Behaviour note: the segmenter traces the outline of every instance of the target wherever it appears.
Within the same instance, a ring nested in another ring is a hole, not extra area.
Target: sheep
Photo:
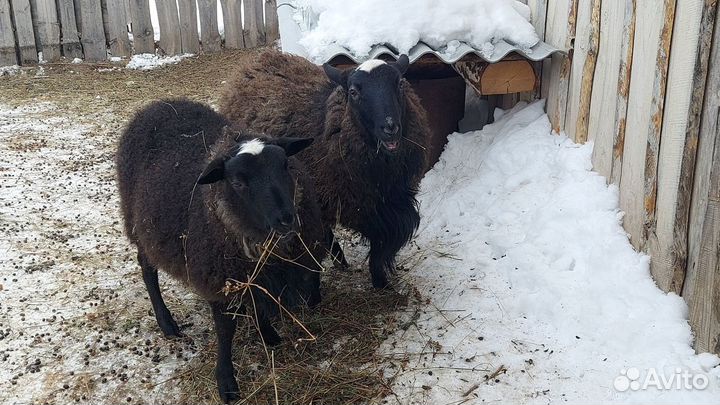
[[[126,235],[137,248],[137,257],[158,325],[166,336],[181,336],[180,330],[163,300],[159,287],[157,268],[161,269],[189,286],[210,304],[216,330],[218,347],[215,373],[221,399],[226,402],[236,399],[238,388],[231,359],[232,340],[236,325],[236,319],[227,312],[231,301],[238,298],[239,292],[228,295],[222,292],[228,279],[253,283],[252,297],[257,315],[256,321],[263,341],[270,346],[282,341],[269,321],[279,308],[263,289],[287,307],[305,302],[312,307],[320,302],[319,265],[325,251],[323,224],[311,181],[304,173],[303,165],[295,158],[288,158],[311,144],[312,138],[272,138],[227,129],[228,121],[207,106],[186,100],[170,100],[152,103],[138,112],[127,126],[119,142],[116,159],[118,185]],[[268,240],[268,234],[276,244],[270,257],[254,278],[250,280],[263,253],[258,246]]]
[[[373,287],[386,288],[389,274],[394,270],[396,254],[411,238],[418,227],[420,219],[416,198],[419,182],[427,167],[425,148],[430,135],[425,112],[410,85],[403,77],[409,63],[407,55],[402,55],[397,62],[370,60],[354,68],[342,70],[326,64],[322,69],[300,57],[270,50],[238,61],[238,70],[229,80],[221,95],[219,106],[221,113],[241,128],[278,133],[299,137],[310,136],[316,139],[316,145],[297,155],[308,167],[314,180],[327,229],[338,223],[358,232],[370,243],[369,266]],[[332,251],[333,256],[342,252],[335,242]]]

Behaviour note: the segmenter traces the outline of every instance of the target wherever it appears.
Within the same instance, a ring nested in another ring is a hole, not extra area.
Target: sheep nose
[[[285,213],[280,220],[280,225],[287,227],[293,226],[295,218],[293,214],[291,213]]]
[[[391,123],[383,126],[383,132],[387,135],[394,135],[398,133],[399,127],[397,124]]]

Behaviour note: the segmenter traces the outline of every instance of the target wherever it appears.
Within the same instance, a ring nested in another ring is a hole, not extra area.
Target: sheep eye
[[[350,96],[354,98],[357,98],[359,96],[359,92],[354,88],[350,88],[349,91]]]

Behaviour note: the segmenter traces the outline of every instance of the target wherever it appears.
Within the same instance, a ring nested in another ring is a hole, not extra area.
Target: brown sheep
[[[119,191],[127,236],[138,248],[137,256],[158,324],[166,336],[180,336],[180,330],[164,302],[159,289],[157,269],[161,269],[190,286],[195,292],[208,301],[212,310],[218,342],[216,377],[221,398],[226,402],[236,399],[238,388],[231,359],[232,340],[236,325],[235,317],[227,313],[228,305],[237,295],[222,293],[228,279],[247,282],[256,268],[261,246],[272,232],[277,243],[273,252],[283,258],[291,258],[292,262],[271,256],[253,281],[287,306],[306,302],[312,306],[320,302],[318,261],[323,259],[324,229],[312,185],[301,163],[294,158],[288,158],[312,143],[312,138],[273,138],[228,130],[226,119],[204,105],[184,100],[171,100],[153,103],[139,111],[126,128],[119,142],[116,158]],[[259,289],[253,288],[254,305],[258,315],[256,321],[265,344],[278,344],[280,339],[269,320],[278,310],[277,304]]]
[[[338,223],[357,231],[370,242],[369,264],[373,285],[381,289],[387,285],[387,273],[393,271],[397,252],[411,239],[420,219],[415,198],[420,179],[426,168],[425,146],[430,135],[425,112],[410,85],[403,77],[408,65],[408,58],[403,54],[395,64],[372,60],[344,71],[325,65],[324,70],[300,57],[273,51],[266,51],[257,55],[240,57],[238,71],[234,74],[221,95],[220,110],[230,121],[242,128],[297,137],[315,137],[315,145],[297,156],[305,163],[314,179],[327,230]],[[341,252],[336,242],[333,247],[333,256]]]

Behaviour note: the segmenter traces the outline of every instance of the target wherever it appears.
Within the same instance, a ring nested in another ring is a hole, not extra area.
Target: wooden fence
[[[594,141],[593,162],[595,169],[619,187],[621,209],[625,212],[624,225],[635,247],[650,254],[652,275],[660,288],[682,295],[688,304],[698,350],[720,353],[720,148],[718,123],[720,119],[720,23],[717,0],[528,0],[528,4],[542,27],[545,41],[568,52],[564,55],[556,55],[543,66],[542,95],[547,98],[547,110],[554,129],[564,131],[578,142]]]
[[[110,56],[128,56],[132,54],[159,52],[168,55],[184,53],[215,52],[225,48],[250,48],[272,43],[279,38],[276,0],[220,0],[224,25],[224,41],[218,29],[217,6],[218,0],[155,0],[158,15],[160,34],[159,41],[155,43],[149,0],[0,0],[0,66],[38,63],[38,51],[46,61],[55,61],[63,57],[71,59],[82,58],[88,61],[104,61]]]

